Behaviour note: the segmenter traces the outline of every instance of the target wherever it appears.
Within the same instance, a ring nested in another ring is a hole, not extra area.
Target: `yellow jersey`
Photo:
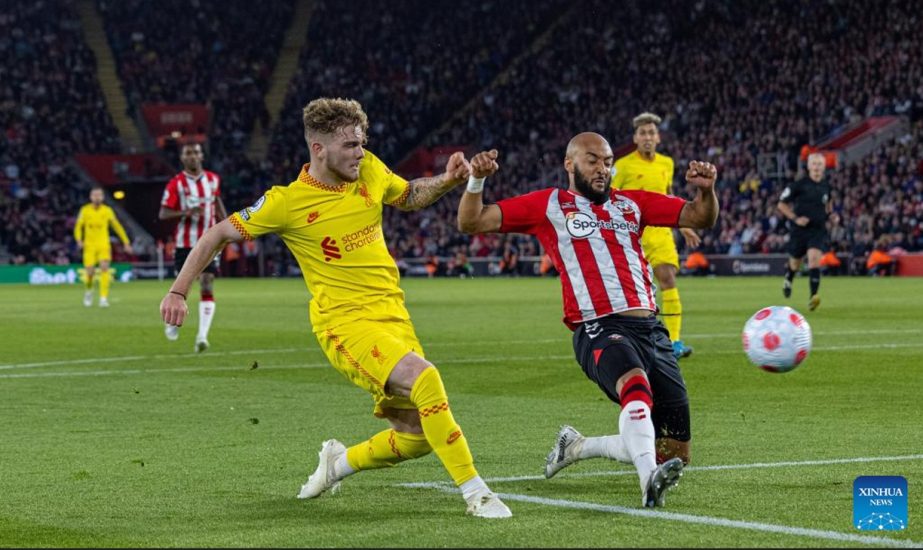
[[[329,187],[310,176],[307,163],[298,178],[287,186],[274,186],[250,207],[232,214],[228,219],[247,240],[269,233],[277,233],[295,257],[311,295],[310,316],[315,332],[326,330],[357,319],[376,320],[410,320],[404,302],[404,294],[399,285],[399,271],[388,250],[382,229],[383,204],[401,204],[410,192],[409,182],[394,173],[374,155],[367,151],[360,165],[358,181]]]
[[[104,204],[97,206],[89,202],[80,209],[74,229],[74,238],[79,241],[83,241],[85,246],[108,246],[110,242],[109,226],[111,226],[123,244],[127,245],[129,240],[124,229],[117,219],[112,208]]]
[[[665,194],[671,194],[672,183],[674,172],[674,163],[671,157],[656,153],[654,159],[649,161],[643,158],[637,150],[615,161],[614,167],[615,171],[611,181],[612,188],[619,190],[641,190]]]

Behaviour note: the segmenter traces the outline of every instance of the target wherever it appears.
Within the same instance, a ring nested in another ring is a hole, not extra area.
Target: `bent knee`
[[[404,433],[395,431],[395,436],[396,444],[404,458],[412,459],[419,458],[427,455],[433,450],[425,436],[421,434]]]

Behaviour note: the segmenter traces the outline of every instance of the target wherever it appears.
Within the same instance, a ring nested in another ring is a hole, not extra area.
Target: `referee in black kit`
[[[809,308],[812,312],[820,305],[820,299],[818,293],[820,282],[820,262],[827,239],[826,221],[832,206],[830,199],[831,186],[824,177],[826,165],[824,154],[815,153],[808,156],[807,162],[808,176],[793,182],[786,187],[781,194],[777,209],[793,223],[788,247],[790,256],[783,285],[783,294],[788,299],[791,295],[793,278],[800,269],[803,258],[807,253],[810,282],[810,293]]]

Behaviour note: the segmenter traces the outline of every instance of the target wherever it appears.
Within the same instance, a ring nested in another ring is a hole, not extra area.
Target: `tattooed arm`
[[[401,203],[393,205],[402,211],[412,211],[421,209],[434,203],[443,195],[457,186],[465,182],[469,176],[470,166],[461,152],[455,152],[447,162],[445,172],[438,176],[419,178],[409,182],[409,191],[405,199]]]

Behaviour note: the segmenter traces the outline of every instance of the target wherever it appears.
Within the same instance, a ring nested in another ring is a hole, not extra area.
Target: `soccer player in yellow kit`
[[[614,190],[643,190],[670,195],[672,191],[674,164],[671,158],[655,152],[660,140],[658,128],[663,119],[652,113],[644,112],[633,119],[635,151],[615,161],[611,185]],[[694,351],[681,340],[682,307],[675,279],[679,268],[679,258],[671,227],[646,227],[642,236],[642,245],[645,256],[652,267],[661,292],[661,314],[673,345],[674,356],[678,359],[689,356]],[[700,239],[694,230],[681,227],[680,232],[693,249],[699,245]]]
[[[310,316],[316,339],[334,367],[353,383],[371,393],[375,416],[388,420],[392,427],[348,448],[335,439],[325,441],[319,454],[319,465],[301,489],[298,498],[313,498],[337,488],[341,479],[358,471],[388,467],[434,451],[464,495],[468,513],[477,517],[504,518],[512,516],[508,508],[488,487],[476,471],[466,438],[453,417],[439,371],[426,359],[404,303],[397,266],[389,254],[382,230],[382,211],[384,203],[408,212],[427,206],[467,179],[471,167],[460,152],[448,159],[445,174],[407,182],[363,147],[369,122],[358,101],[323,98],[311,101],[302,112],[310,161],[290,185],[273,187],[253,205],[236,213],[209,229],[192,250],[160,308],[164,322],[180,326],[188,311],[184,299],[193,280],[224,245],[274,232],[281,237],[298,262],[311,295]]]
[[[96,186],[90,190],[90,203],[86,204],[80,209],[74,229],[74,237],[78,247],[83,250],[83,262],[86,273],[86,288],[83,302],[86,307],[92,306],[93,296],[93,282],[97,263],[99,267],[99,288],[100,292],[99,307],[109,307],[108,298],[111,276],[109,269],[111,260],[110,225],[116,233],[128,253],[132,253],[131,245],[124,229],[118,220],[112,208],[103,204],[104,194],[102,187]]]

